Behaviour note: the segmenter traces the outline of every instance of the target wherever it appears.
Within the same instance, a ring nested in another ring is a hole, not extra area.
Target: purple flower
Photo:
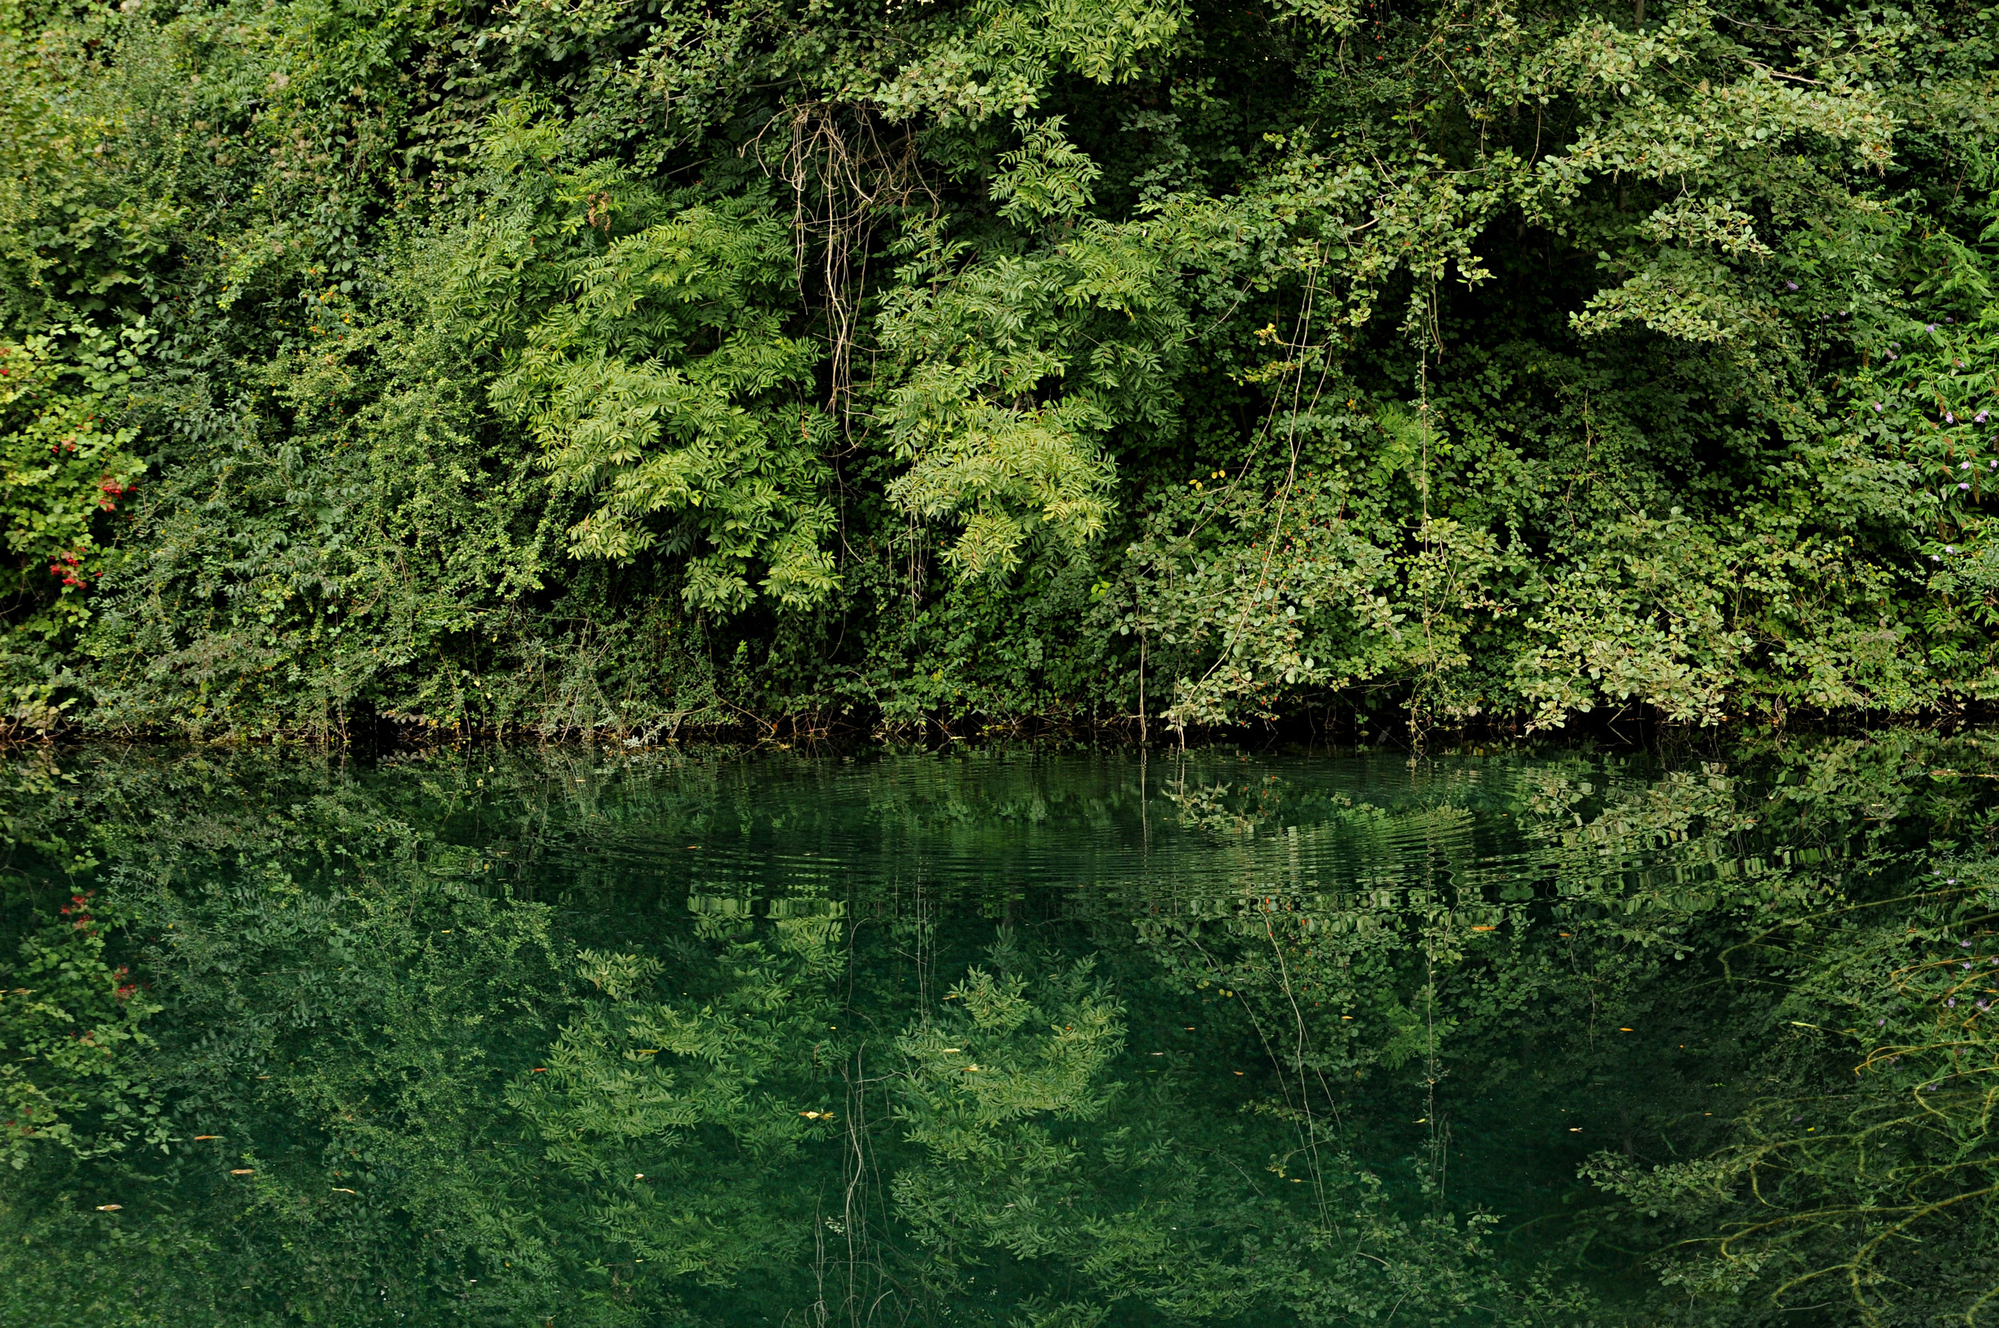
[[[1947,423],[1955,423],[1954,415],[1947,411],[1944,418]]]
[[[1926,326],[1926,332],[1932,333],[1937,329],[1937,324],[1931,323]]]
[[[1789,290],[1794,291],[1799,290],[1799,285],[1794,281],[1787,281],[1786,285]]]
[[[1960,464],[1960,470],[1966,470],[1970,468],[1971,463],[1967,461]]]
[[[1877,413],[1882,413],[1884,407],[1878,402],[1873,405]]]
[[[1891,350],[1886,353],[1888,359],[1892,361],[1898,359],[1898,356],[1895,351]]]
[[[1974,418],[1974,423],[1982,423],[1986,422],[1989,412],[1985,410],[1981,410]]]
[[[1957,1002],[1954,997],[1947,1000],[1945,1003],[1947,1007],[1954,1008]]]
[[[1877,1018],[1877,1027],[1885,1027],[1885,1018]]]
[[[1969,940],[1964,940],[1959,943],[1961,948],[1971,948],[1973,942]],[[1956,878],[1948,878],[1946,884],[1956,884]]]
[[[1985,1000],[1981,999],[1976,1002],[1977,1007],[1982,1011],[1989,1010],[1989,1003]]]
[[[1968,490],[1971,486],[1967,483],[1960,483],[1957,487],[1961,490]]]
[[[1961,964],[1961,969],[1965,970],[1969,970],[1972,966],[1970,962],[1968,961]]]

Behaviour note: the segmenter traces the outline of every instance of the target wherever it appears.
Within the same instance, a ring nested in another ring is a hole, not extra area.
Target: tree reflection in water
[[[9,989],[0,1003],[5,1324],[1172,1324],[1925,1322],[1994,1305],[1992,1051],[1982,1020],[1999,990],[1999,943],[1990,934],[1995,788],[1979,738],[1909,732],[1638,755],[1509,750],[1429,756],[1076,753],[1015,748],[845,755],[454,751],[357,766],[293,753],[18,753],[7,768]]]

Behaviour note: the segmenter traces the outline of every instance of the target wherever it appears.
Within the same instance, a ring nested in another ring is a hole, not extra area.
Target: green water
[[[459,751],[366,763],[275,753],[17,752],[7,767],[7,982],[0,1235],[6,1323],[519,1325],[1845,1322],[1865,1299],[1675,1278],[1672,1252],[1741,1224],[1719,1200],[1668,1212],[1604,1178],[1728,1154],[1777,1099],[1851,1094],[1853,1056],[1795,1019],[1806,932],[1989,850],[1994,817],[1978,739],[1893,734],[1624,755],[1546,749],[1428,755],[955,748],[941,753]],[[1838,1234],[1785,1246],[1764,1262],[1837,1256]]]

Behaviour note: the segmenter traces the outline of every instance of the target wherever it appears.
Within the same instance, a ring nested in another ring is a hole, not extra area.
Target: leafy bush
[[[1720,10],[1702,0],[1542,8],[1334,3],[838,4],[805,9],[600,0],[579,6],[137,0],[117,8],[13,4],[0,24],[0,338],[26,378],[8,390],[6,675],[17,725],[222,736],[343,733],[385,719],[422,729],[663,734],[684,725],[1089,719],[1184,729],[1347,709],[1425,725],[1489,719],[1548,727],[1580,712],[1640,708],[1673,722],[1952,705],[1991,693],[1994,223],[1993,11],[1947,0],[1902,11],[1838,4]]]

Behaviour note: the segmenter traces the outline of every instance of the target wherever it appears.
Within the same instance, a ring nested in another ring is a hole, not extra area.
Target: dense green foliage
[[[1214,753],[1168,762],[990,752],[827,759],[440,753],[368,771],[252,753],[222,758],[92,753],[8,766],[1,1206],[0,1325],[968,1323],[1003,1328],[1121,1325],[1923,1325],[1989,1322],[1999,1282],[1992,1122],[1995,804],[1986,742],[1897,733],[1868,740],[1778,743],[1672,760],[1525,753],[1257,764]]]
[[[1994,688],[1994,338],[1999,335],[1999,17],[1970,0],[1919,3],[1431,0],[1075,0],[680,4],[678,0],[124,0],[10,0],[0,12],[0,405],[9,723],[214,736],[348,732],[355,723],[655,736],[693,723],[866,724],[1046,717],[1187,727],[1312,712],[1554,724],[1580,711],[1639,707],[1672,720],[1959,705]]]

